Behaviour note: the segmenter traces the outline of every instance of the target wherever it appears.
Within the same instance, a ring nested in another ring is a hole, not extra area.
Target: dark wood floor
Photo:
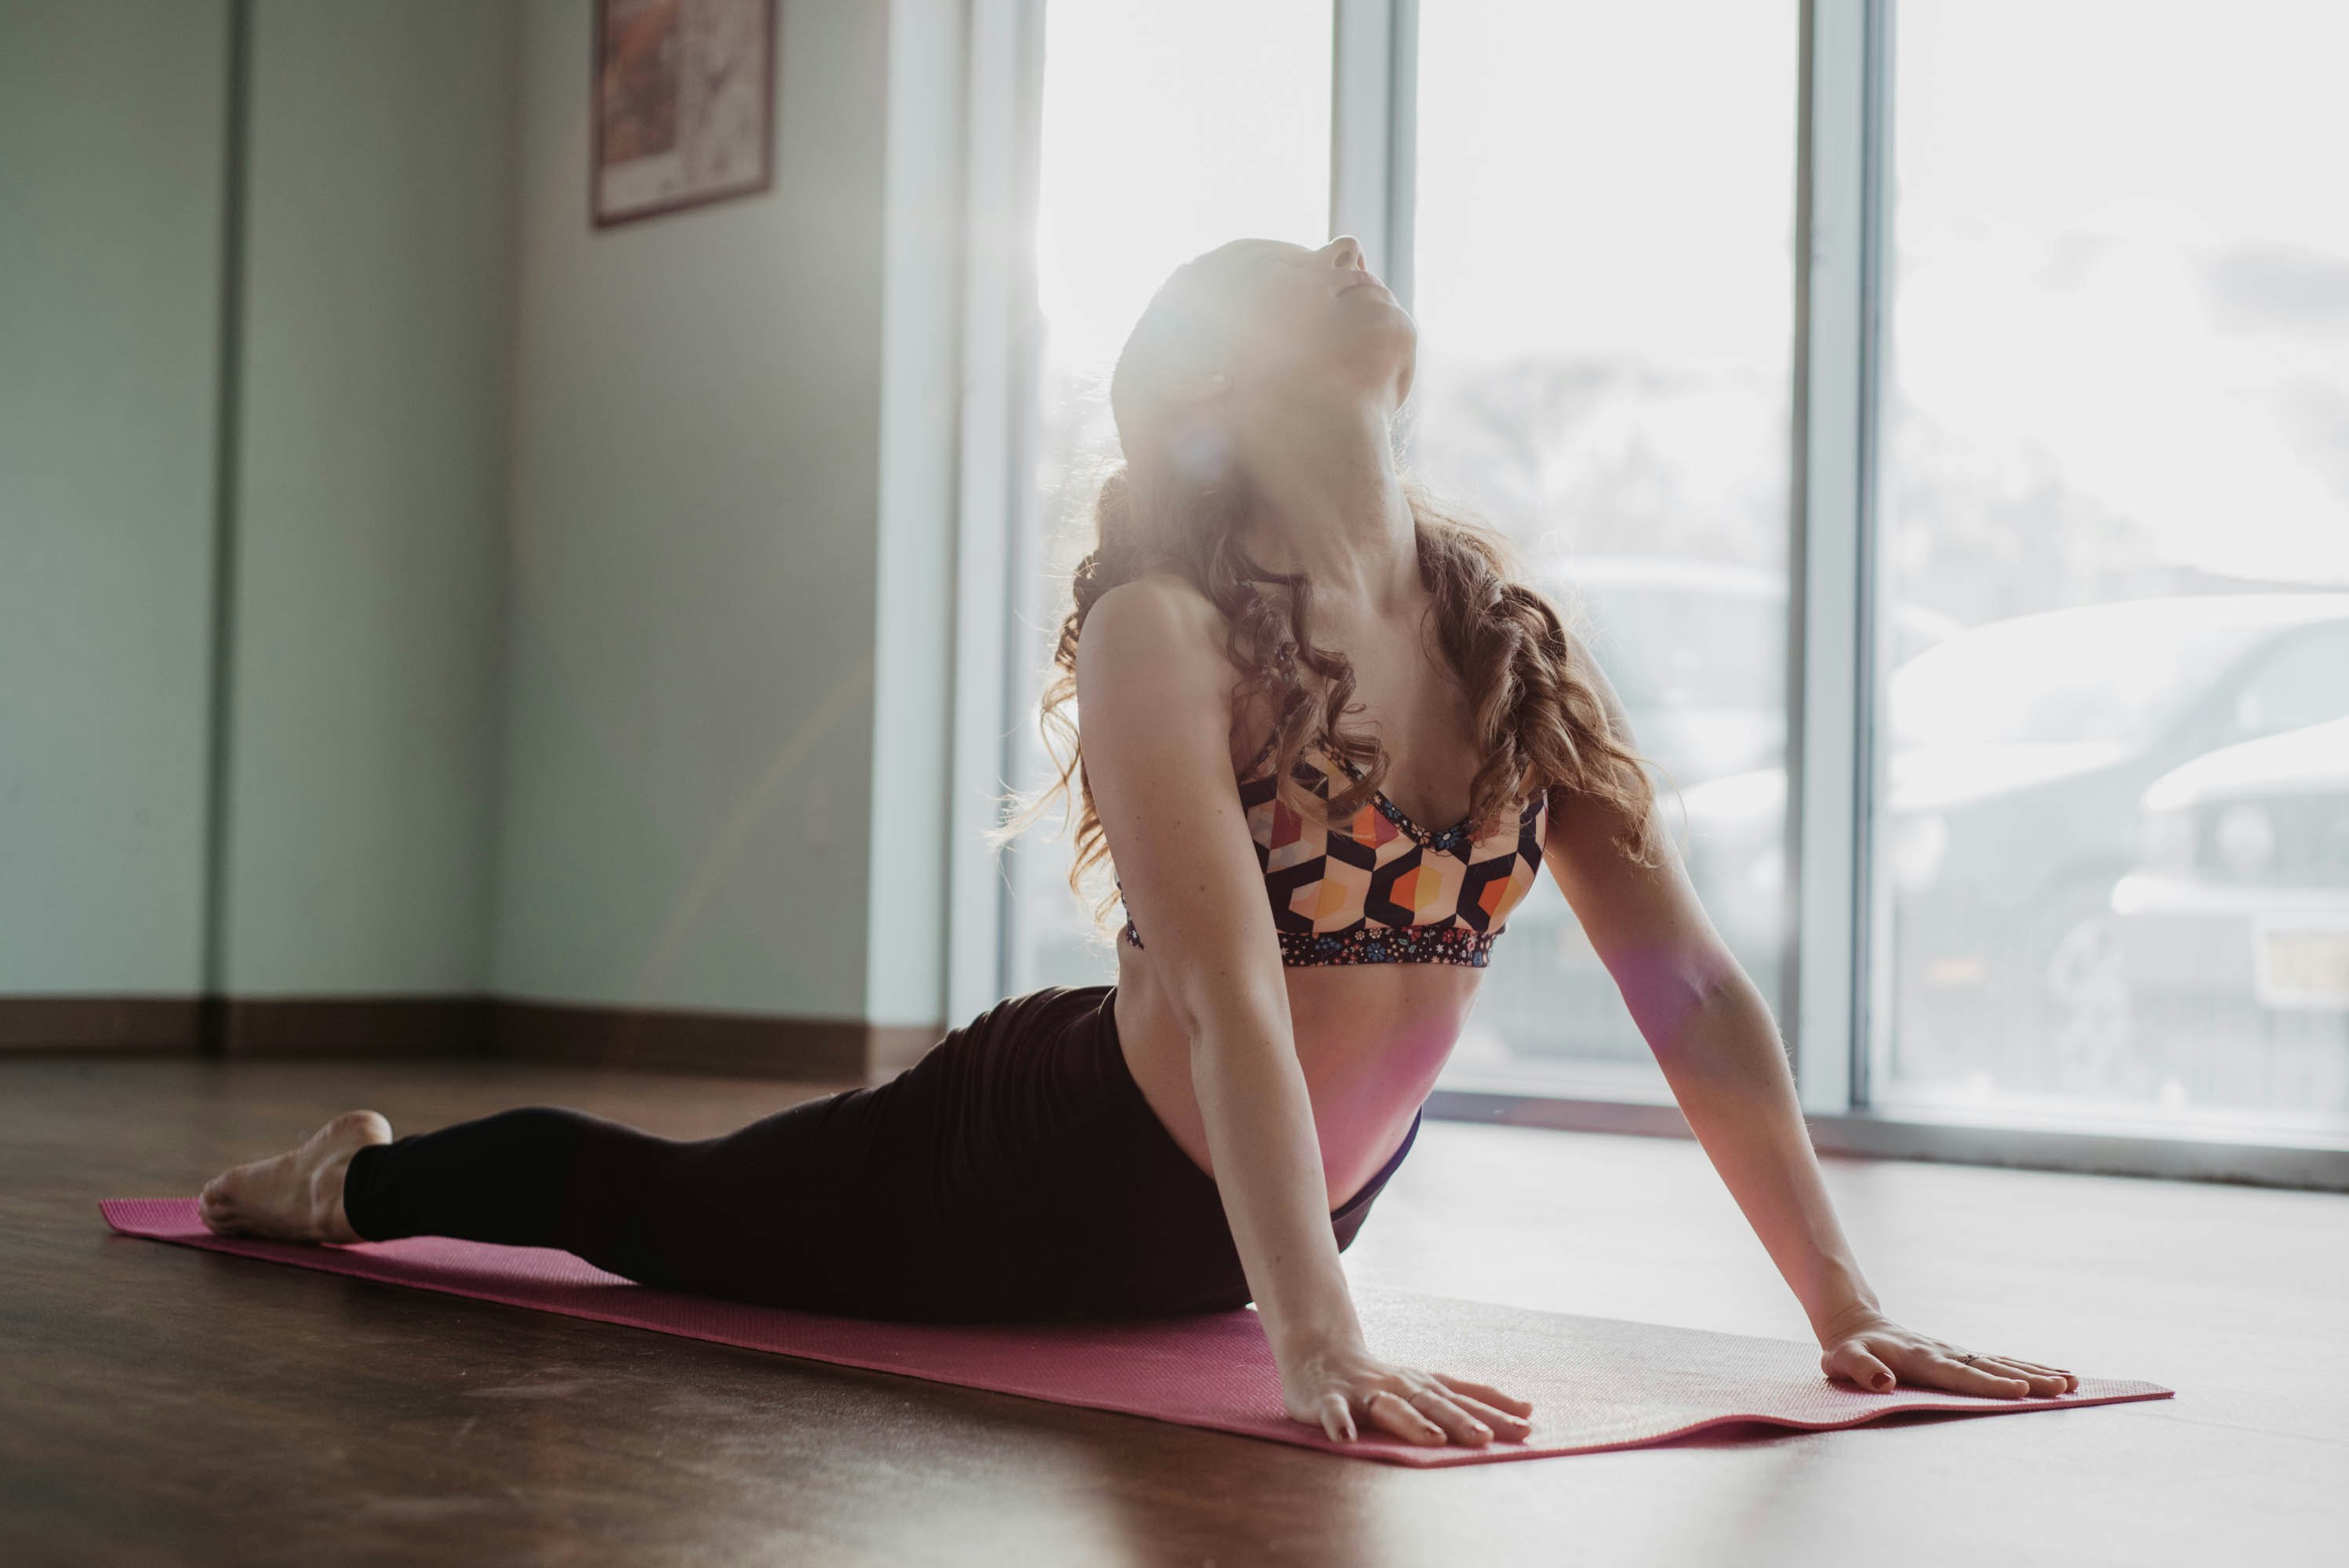
[[[717,1131],[821,1088],[501,1066],[220,1063],[160,1059],[0,1059],[0,1562],[919,1563],[2341,1563],[2349,1540],[2349,1198],[1896,1163],[1835,1162],[1833,1187],[1882,1295],[1920,1326],[1971,1345],[2178,1387],[2176,1401],[1966,1421],[1926,1419],[1827,1435],[1751,1435],[1629,1453],[1415,1472],[1174,1426],[935,1386],[109,1236],[94,1207],[100,1196],[188,1193],[220,1165],[282,1147],[336,1109],[372,1104],[407,1130],[532,1100],[573,1104],[681,1136]],[[1800,1337],[1804,1324],[1694,1147],[1678,1142],[1431,1123],[1348,1257],[1356,1279],[1547,1308]]]

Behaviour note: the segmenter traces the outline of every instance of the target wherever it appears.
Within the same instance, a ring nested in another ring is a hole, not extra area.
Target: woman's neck
[[[1253,503],[1246,535],[1252,554],[1270,571],[1303,573],[1319,595],[1354,598],[1374,613],[1407,606],[1423,591],[1419,573],[1413,514],[1392,465],[1387,411],[1369,402],[1317,407],[1292,400],[1275,418],[1247,421],[1240,442]]]

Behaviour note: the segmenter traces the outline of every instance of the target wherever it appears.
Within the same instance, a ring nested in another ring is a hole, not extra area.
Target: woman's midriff
[[[1399,1147],[1460,1035],[1483,972],[1462,965],[1381,964],[1290,967],[1285,971],[1295,1043],[1318,1130],[1330,1210],[1335,1210],[1370,1181]],[[1148,954],[1122,943],[1115,1021],[1128,1068],[1170,1136],[1205,1172],[1214,1174],[1206,1131],[1191,1075],[1188,1041],[1154,974]]]

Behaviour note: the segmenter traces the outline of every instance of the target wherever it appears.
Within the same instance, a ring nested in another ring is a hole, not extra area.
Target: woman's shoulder
[[[1079,632],[1079,658],[1082,662],[1170,661],[1205,674],[1226,665],[1223,636],[1224,617],[1211,600],[1188,579],[1173,571],[1156,571],[1134,577],[1108,590],[1092,605]]]
[[[1160,729],[1194,721],[1202,728],[1229,729],[1239,673],[1227,655],[1223,614],[1205,593],[1177,573],[1162,572],[1137,577],[1107,591],[1092,606],[1081,630],[1076,660],[1080,711],[1117,725],[1136,724]],[[1088,690],[1102,700],[1086,708]]]
[[[1137,574],[1105,592],[1093,604],[1088,621],[1105,613],[1120,616],[1160,615],[1202,628],[1220,627],[1223,616],[1211,599],[1185,575],[1173,568],[1164,567]]]

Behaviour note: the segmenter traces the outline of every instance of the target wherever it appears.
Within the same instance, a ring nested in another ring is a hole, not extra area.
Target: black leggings
[[[1168,1134],[1127,1069],[1114,1026],[1112,986],[1045,990],[998,1004],[888,1082],[806,1101],[712,1140],[674,1141],[574,1110],[543,1106],[514,1109],[359,1150],[348,1166],[344,1207],[354,1230],[369,1241],[423,1234],[564,1249],[607,1271],[646,1284],[854,1316],[938,1322],[1145,1316],[1235,1309],[1252,1299],[1215,1182]],[[1343,1251],[1417,1137],[1418,1118],[1384,1167],[1330,1216],[1335,1240]]]

